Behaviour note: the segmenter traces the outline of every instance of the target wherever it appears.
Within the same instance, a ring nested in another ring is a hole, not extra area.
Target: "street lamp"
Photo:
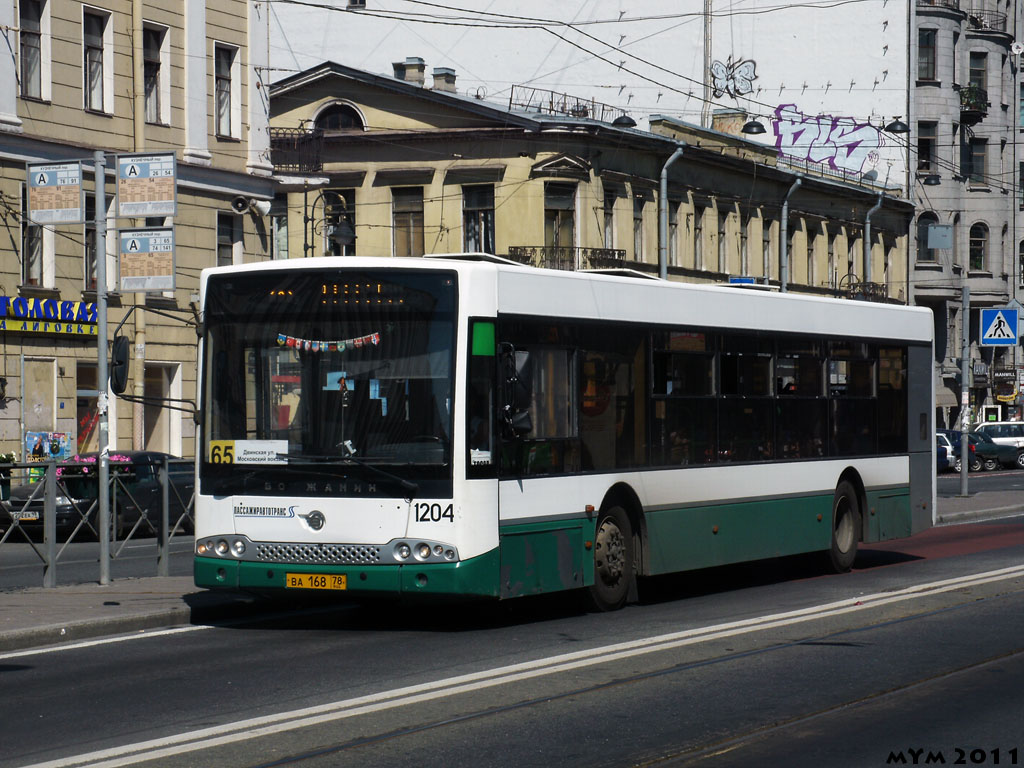
[[[303,195],[303,257],[309,257],[314,249],[314,241],[326,231],[328,238],[343,249],[353,247],[356,237],[354,227],[352,226],[349,202],[342,193],[334,190],[320,189],[310,204],[309,199],[309,184],[307,179],[304,183]],[[321,218],[316,218],[316,207],[319,202],[321,206]],[[328,183],[325,178],[322,183]]]

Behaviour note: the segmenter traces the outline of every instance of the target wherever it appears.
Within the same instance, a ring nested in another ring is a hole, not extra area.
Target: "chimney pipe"
[[[433,90],[451,93],[456,93],[456,88],[455,84],[456,78],[456,74],[454,70],[450,68],[443,67],[433,69]]]
[[[407,57],[404,62],[393,62],[394,78],[423,86],[425,79],[425,60],[419,57]]]

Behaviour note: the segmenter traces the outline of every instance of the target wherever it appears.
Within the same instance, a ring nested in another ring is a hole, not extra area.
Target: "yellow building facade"
[[[271,136],[276,173],[281,183],[274,221],[276,253],[288,257],[351,254],[386,256],[481,250],[522,262],[557,268],[626,268],[656,274],[663,268],[668,278],[708,283],[746,277],[771,287],[788,290],[889,301],[907,300],[907,233],[913,207],[884,188],[785,167],[770,150],[724,131],[706,130],[658,116],[650,117],[650,131],[639,131],[631,119],[596,119],[597,106],[552,100],[536,109],[496,105],[456,92],[452,69],[436,68],[430,85],[423,60],[412,58],[395,64],[395,77],[376,75],[329,62],[280,81],[271,90]],[[683,154],[666,169],[666,235],[660,239],[661,177],[667,162],[681,146]],[[866,233],[872,245],[865,254]]]
[[[265,220],[251,203],[271,200],[273,189],[262,78],[267,64],[266,20],[258,6],[239,0],[184,0],[176,4],[118,0],[85,5],[67,0],[6,0],[0,4],[0,24],[5,26],[11,47],[0,58],[0,207],[0,337],[3,343],[0,451],[26,458],[42,434],[65,443],[64,455],[98,449],[98,402],[106,384],[97,381],[98,337],[112,338],[115,327],[130,340],[132,356],[128,395],[134,399],[113,398],[110,408],[110,447],[161,450],[178,456],[193,456],[197,334],[191,305],[197,300],[200,270],[207,266],[266,258],[270,247]],[[174,154],[177,170],[176,211],[173,216],[117,218],[116,156],[139,154]],[[118,228],[173,227],[175,246],[174,290],[142,293],[121,291],[118,280]],[[82,161],[83,223],[35,225],[30,215],[26,175],[28,164],[64,164]],[[103,258],[107,276],[109,329],[98,329],[95,323],[98,261]],[[106,240],[104,254],[97,251],[97,176],[104,178]],[[78,310],[92,322],[47,323],[48,313]],[[97,174],[95,152],[103,152],[103,173]]]

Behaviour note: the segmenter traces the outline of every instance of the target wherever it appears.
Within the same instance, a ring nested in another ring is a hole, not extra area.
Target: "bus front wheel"
[[[604,611],[617,610],[625,604],[634,576],[634,551],[632,537],[632,528],[628,515],[622,507],[612,506],[602,511],[597,521],[594,544],[594,583],[588,590],[589,601],[595,610]]]
[[[838,485],[833,499],[832,531],[829,555],[832,569],[839,574],[850,570],[856,558],[861,520],[858,497],[854,487],[848,480],[843,480]]]

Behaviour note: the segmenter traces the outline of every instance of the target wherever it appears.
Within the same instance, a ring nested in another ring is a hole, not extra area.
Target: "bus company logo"
[[[295,515],[295,507],[250,506],[244,505],[235,505],[233,509],[234,516],[238,516],[268,518],[293,518]]]

